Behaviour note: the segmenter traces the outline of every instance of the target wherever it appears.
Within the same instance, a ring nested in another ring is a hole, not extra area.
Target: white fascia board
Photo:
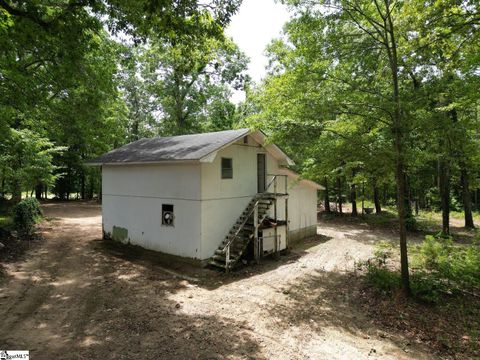
[[[121,162],[99,163],[84,163],[85,165],[90,166],[115,166],[136,165],[169,165],[176,164],[180,165],[189,164],[194,164],[199,162],[199,160],[165,160],[163,161],[153,161],[131,162]]]
[[[201,158],[200,161],[202,163],[213,163],[217,155],[218,151],[215,151]]]

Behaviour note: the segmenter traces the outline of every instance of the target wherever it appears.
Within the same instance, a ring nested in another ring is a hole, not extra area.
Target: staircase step
[[[226,253],[223,251],[226,245],[230,243],[230,261],[229,268],[233,267],[241,258],[245,250],[253,237],[253,234],[255,230],[254,222],[256,222],[253,215],[255,206],[257,205],[258,222],[263,221],[272,205],[275,199],[275,195],[262,193],[254,196],[228,233],[222,243],[215,252],[209,263],[214,266],[227,269],[225,262],[226,260]]]
[[[221,255],[215,255],[212,257],[213,259],[214,260],[225,263],[226,259],[226,258],[225,254]],[[230,257],[230,261],[235,263],[238,257],[238,253],[236,254],[231,254]]]
[[[209,263],[210,265],[221,268],[225,269],[227,268],[225,262],[222,263],[216,260],[210,260]]]

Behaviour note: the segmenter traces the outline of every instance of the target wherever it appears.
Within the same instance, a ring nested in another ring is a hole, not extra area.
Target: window
[[[162,204],[162,225],[169,226],[174,226],[174,206],[171,204]]]
[[[248,136],[245,136],[243,139],[243,143],[246,144],[248,144]]]
[[[221,178],[224,179],[232,179],[233,177],[233,172],[232,159],[230,158],[222,158],[221,161]]]

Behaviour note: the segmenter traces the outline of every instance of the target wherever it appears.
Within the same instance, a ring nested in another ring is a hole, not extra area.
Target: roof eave
[[[85,165],[90,166],[103,166],[107,165],[110,166],[133,165],[139,165],[170,164],[179,164],[198,163],[200,159],[176,159],[174,160],[160,160],[152,161],[130,162],[126,162],[128,161],[120,162],[86,162]]]

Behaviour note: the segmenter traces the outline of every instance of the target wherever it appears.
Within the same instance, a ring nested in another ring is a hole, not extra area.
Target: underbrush
[[[449,295],[460,293],[480,294],[480,248],[476,240],[471,245],[455,245],[450,237],[427,235],[423,243],[419,245],[410,246],[409,250],[410,262],[410,279],[412,294],[416,299],[431,303],[437,303],[441,300],[442,294]],[[400,273],[397,268],[392,262],[392,256],[394,252],[394,246],[389,243],[382,243],[377,246],[374,258],[365,263],[366,277],[368,283],[378,290],[386,294],[391,294],[400,290],[401,284]]]
[[[411,298],[403,297],[401,289],[401,278],[398,266],[398,247],[388,241],[378,244],[373,258],[359,266],[364,270],[366,283],[363,302],[365,309],[373,319],[394,332],[404,332],[406,336],[417,342],[422,342],[432,347],[439,354],[460,359],[477,358],[480,354],[480,248],[477,242],[467,245],[455,245],[450,237],[426,236],[422,244],[409,246]]]

